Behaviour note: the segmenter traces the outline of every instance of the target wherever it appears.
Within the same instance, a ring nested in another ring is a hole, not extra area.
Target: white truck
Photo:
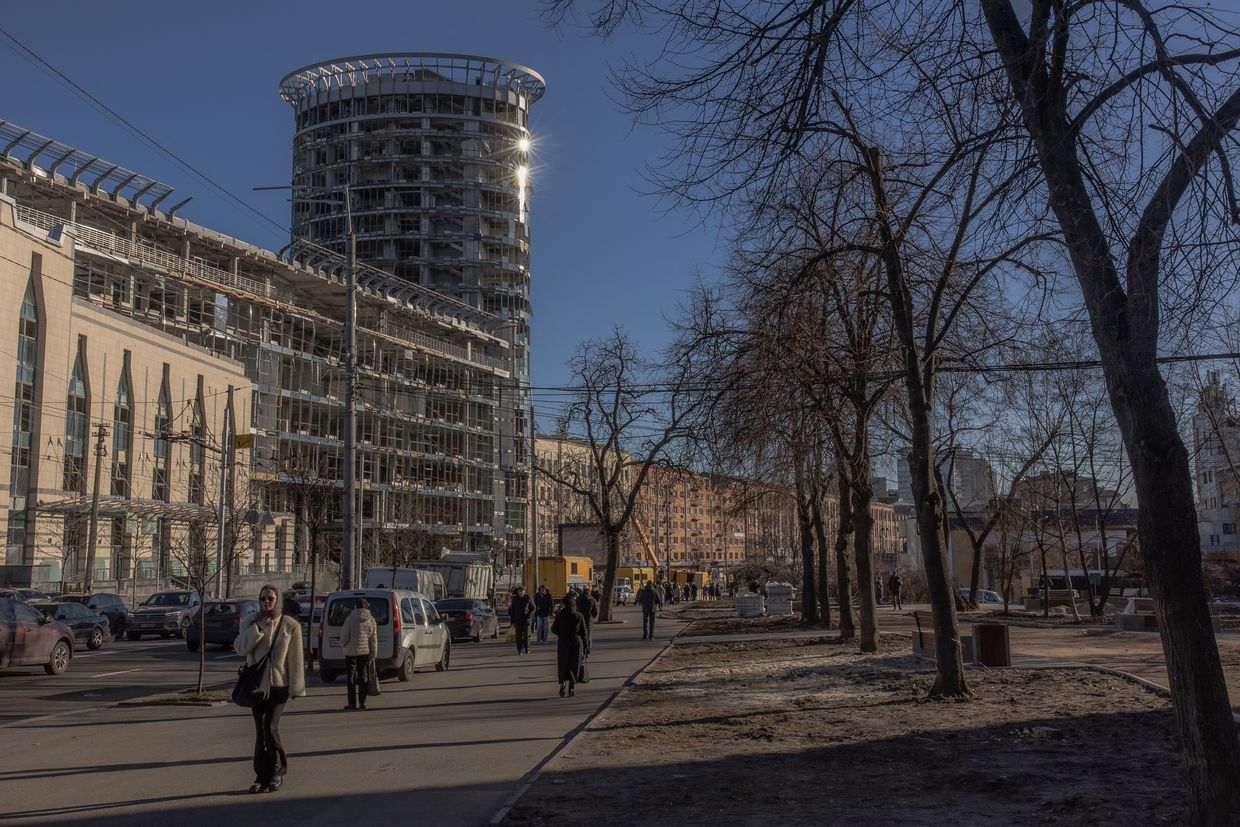
[[[439,573],[443,578],[448,597],[479,599],[489,601],[493,601],[495,586],[495,570],[483,554],[477,554],[456,552],[447,554],[441,559],[430,561],[415,561],[416,568]]]
[[[418,592],[433,603],[450,595],[445,586],[444,576],[438,571],[418,567],[414,568],[390,567],[367,568],[362,584],[364,589],[378,589],[387,588],[407,590]]]

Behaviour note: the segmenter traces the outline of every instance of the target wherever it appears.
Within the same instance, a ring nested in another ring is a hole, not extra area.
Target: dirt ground
[[[1182,769],[1173,745],[1171,714],[1166,700],[1126,680],[1088,671],[1034,670],[970,670],[971,702],[926,701],[932,674],[927,663],[908,656],[908,641],[885,639],[880,653],[864,656],[831,638],[805,637],[792,640],[675,645],[639,677],[535,783],[503,823],[511,825],[606,825],[721,824],[748,825],[899,824],[1155,824],[1179,822],[1183,815]]]

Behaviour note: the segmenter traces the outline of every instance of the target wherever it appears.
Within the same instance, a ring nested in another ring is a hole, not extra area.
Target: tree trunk
[[[850,535],[853,529],[852,513],[846,477],[841,473],[839,481],[840,496],[838,498],[839,520],[835,540],[835,554],[837,569],[837,602],[840,618],[839,628],[841,640],[852,639],[856,634],[852,605],[851,588],[846,552]]]
[[[820,624],[825,629],[831,629],[831,611],[829,601],[829,568],[831,552],[827,540],[821,505],[821,489],[817,489],[811,504],[813,524],[817,549],[817,589],[821,605]]]
[[[604,573],[603,584],[603,594],[600,603],[598,620],[602,622],[610,621],[612,617],[613,594],[620,551],[621,531],[618,527],[605,526],[604,531],[607,541],[607,560]]]
[[[851,476],[850,494],[852,501],[852,516],[854,527],[853,543],[858,585],[858,599],[860,619],[860,651],[865,652],[877,652],[879,641],[874,567],[872,559],[872,538],[873,518],[870,507],[873,489],[868,477],[869,459],[865,456]]]
[[[800,545],[802,569],[802,621],[806,624],[816,624],[819,620],[815,583],[814,548],[814,536],[812,518],[807,501],[810,497],[802,497],[798,491],[797,504],[797,514],[800,532]]]
[[[972,555],[970,578],[970,602],[975,609],[979,606],[980,575],[983,552],[984,542],[972,543]]]
[[[1178,432],[1173,411],[1156,364],[1142,371],[1107,371],[1112,401],[1132,466],[1138,501],[1138,530],[1152,596],[1154,600],[1188,779],[1190,824],[1231,824],[1240,810],[1240,748],[1201,573],[1201,556],[1188,456]]]
[[[1169,396],[1158,366],[1160,264],[1166,227],[1188,183],[1203,169],[1212,144],[1219,147],[1240,118],[1235,91],[1199,134],[1180,149],[1173,168],[1182,184],[1162,189],[1143,211],[1136,233],[1119,255],[1126,263],[1126,279],[1121,281],[1117,258],[1096,211],[1077,151],[1077,140],[1062,104],[1066,93],[1050,81],[1043,57],[1029,42],[1011,1],[982,0],[981,5],[1035,147],[1051,206],[1060,227],[1083,296],[1101,358],[1108,394],[1132,468],[1138,499],[1138,529],[1144,561],[1157,614],[1187,776],[1188,822],[1196,824],[1233,824],[1240,807],[1240,748],[1206,599],[1190,468]]]

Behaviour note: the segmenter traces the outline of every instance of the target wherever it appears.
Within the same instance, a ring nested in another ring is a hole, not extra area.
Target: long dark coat
[[[556,613],[550,630],[557,635],[557,673],[559,682],[576,682],[582,667],[585,649],[586,624],[581,614],[573,608],[563,607]]]

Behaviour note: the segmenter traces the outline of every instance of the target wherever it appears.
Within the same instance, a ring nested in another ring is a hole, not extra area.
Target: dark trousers
[[[528,652],[529,648],[530,629],[528,621],[524,622],[518,622],[514,623],[515,628],[516,646],[518,652]]]
[[[653,608],[648,610],[643,608],[642,616],[643,620],[643,638],[652,638],[654,633],[655,619],[655,612]]]
[[[346,656],[347,690],[347,698],[349,706],[365,705],[368,687],[371,656],[367,655]]]
[[[584,653],[587,657],[591,652],[592,638],[592,623],[588,620],[585,625],[584,648]]]
[[[279,722],[289,697],[288,687],[272,687],[267,701],[251,709],[255,725],[256,737],[253,763],[255,772],[255,782],[264,785],[270,784],[275,778],[287,774],[288,759],[279,734]]]

